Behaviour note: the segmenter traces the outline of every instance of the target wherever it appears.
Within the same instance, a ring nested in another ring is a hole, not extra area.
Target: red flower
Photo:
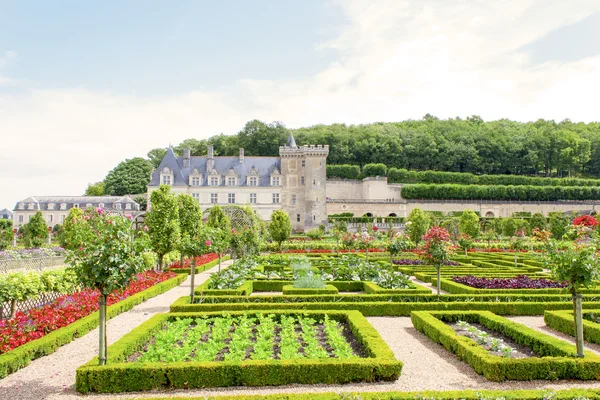
[[[574,225],[576,226],[581,225],[588,227],[594,228],[598,225],[598,221],[592,216],[590,215],[583,215],[574,219],[573,224]]]

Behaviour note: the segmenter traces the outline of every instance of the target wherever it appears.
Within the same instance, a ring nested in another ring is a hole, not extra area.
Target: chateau
[[[240,149],[238,157],[224,157],[214,156],[214,149],[209,145],[206,157],[191,157],[189,149],[184,150],[183,156],[176,156],[172,148],[169,148],[159,167],[152,175],[148,188],[148,195],[160,185],[165,184],[170,185],[175,193],[188,193],[199,202],[203,210],[216,204],[221,205],[235,204],[240,205],[250,205],[262,219],[268,220],[275,209],[282,209],[289,214],[294,229],[305,229],[327,223],[326,190],[326,160],[329,153],[329,146],[297,146],[292,133],[287,143],[279,149],[280,157],[245,157],[244,149]]]

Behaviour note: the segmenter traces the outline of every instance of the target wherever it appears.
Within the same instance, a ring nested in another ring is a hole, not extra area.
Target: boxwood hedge
[[[573,310],[565,310],[563,311],[548,311],[544,312],[544,320],[547,326],[563,333],[573,336],[575,336],[574,319]],[[584,318],[583,323],[584,339],[589,342],[592,343],[600,344],[600,324],[586,319]],[[600,309],[586,309],[583,314],[593,314],[600,315]]]
[[[584,358],[576,358],[576,347],[573,345],[487,311],[448,311],[444,312],[412,312],[411,319],[415,328],[456,355],[471,366],[476,372],[493,381],[516,380],[548,380],[565,379],[596,380],[600,379],[600,356],[586,351]],[[445,322],[455,322],[459,320],[480,324],[494,331],[511,338],[516,342],[531,349],[540,356],[516,359],[492,355],[484,348],[471,338],[459,335]]]
[[[126,362],[128,356],[141,349],[157,330],[161,329],[165,321],[181,317],[220,316],[224,313],[192,314],[160,314],[156,315],[123,337],[108,349],[109,358],[106,366],[99,366],[97,358],[78,368],[76,374],[76,390],[82,393],[96,392],[113,393],[171,388],[198,388],[209,387],[281,385],[295,383],[303,384],[390,381],[396,380],[400,375],[403,363],[395,359],[394,354],[378,333],[358,311],[326,311],[301,313],[316,318],[323,318],[326,314],[330,318],[347,323],[358,342],[362,345],[368,357],[354,359],[248,360],[240,362],[229,361],[203,362],[146,363]],[[275,315],[297,314],[297,311],[276,311]],[[228,315],[238,315],[243,313],[227,312]]]

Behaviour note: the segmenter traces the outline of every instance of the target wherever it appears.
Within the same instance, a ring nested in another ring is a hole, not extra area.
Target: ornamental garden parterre
[[[366,223],[356,232],[349,232],[339,221],[308,236],[293,236],[285,213],[268,227],[247,211],[243,224],[215,205],[204,222],[200,208],[161,187],[151,200],[154,206],[145,228],[136,230],[126,217],[108,215],[102,209],[72,211],[59,240],[63,248],[34,252],[53,255],[65,253],[68,266],[39,272],[17,271],[0,276],[0,301],[4,305],[0,329],[0,377],[5,377],[99,326],[99,355],[77,368],[75,389],[82,394],[139,392],[139,398],[153,397],[147,391],[191,390],[203,399],[203,389],[253,387],[270,392],[285,385],[323,385],[319,393],[285,394],[288,399],[451,399],[551,399],[600,399],[600,323],[600,297],[597,231],[592,217],[571,220],[560,238],[552,238],[548,231],[517,226],[510,236],[489,226],[459,224],[457,229],[427,213],[415,213],[404,233],[378,229]],[[377,391],[377,385],[394,385],[405,374],[413,374],[414,360],[403,360],[381,321],[394,325],[399,320],[409,321],[411,334],[446,360],[451,360],[495,390],[435,392],[435,376],[424,376],[433,383],[424,393]],[[108,346],[106,340],[106,320],[185,282],[190,292],[170,304],[170,312],[157,313]],[[33,252],[12,248],[4,252],[15,257]],[[363,384],[363,390],[346,394],[345,386]],[[542,327],[518,322],[524,317],[543,323]],[[515,382],[529,382],[528,391],[515,390]],[[551,390],[543,390],[549,384],[557,385]]]

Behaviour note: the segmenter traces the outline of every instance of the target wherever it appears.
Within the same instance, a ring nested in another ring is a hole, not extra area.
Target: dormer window
[[[18,205],[19,210],[24,210],[25,208],[25,204],[23,203],[19,203],[19,207]]]
[[[192,186],[200,186],[200,177],[193,177],[192,176],[191,181]]]
[[[189,180],[188,184],[191,186],[200,186],[202,183],[202,175],[195,167],[194,170],[190,173]]]
[[[131,210],[131,205],[130,203],[126,203],[125,205],[125,209],[127,210]]]
[[[86,209],[89,208],[93,207],[93,204],[91,203],[87,203],[86,205]]]
[[[213,177],[215,176],[211,177],[210,178],[210,186],[219,186],[219,177]]]
[[[65,203],[61,203],[60,206],[60,210],[66,210],[67,208],[67,204]]]
[[[258,186],[258,177],[254,176],[250,176],[248,180],[248,185],[251,186]]]
[[[74,203],[72,208],[80,208],[78,203]]]
[[[120,210],[121,210],[121,203],[115,203],[115,209]]]
[[[272,177],[271,178],[271,185],[274,186],[280,186],[280,177],[278,176],[274,176]]]
[[[47,209],[50,210],[54,210],[54,203],[50,203],[47,205]]]
[[[99,203],[99,208],[104,208],[105,207],[104,203]]]
[[[236,184],[236,177],[227,177],[227,186],[235,186]]]
[[[166,166],[161,170],[160,175],[160,183],[164,185],[172,185],[174,180],[173,175],[173,171],[167,166]]]
[[[33,210],[34,208],[34,203],[29,203],[28,206],[28,210]]]

